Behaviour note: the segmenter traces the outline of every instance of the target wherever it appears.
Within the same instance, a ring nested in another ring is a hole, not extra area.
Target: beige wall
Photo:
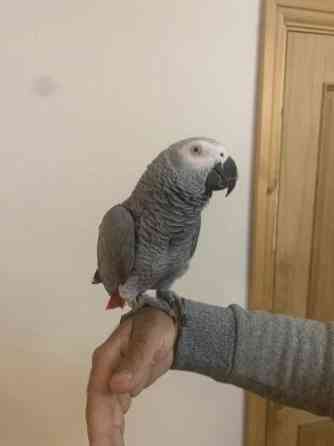
[[[0,51],[1,176],[1,307],[0,316],[1,376],[0,443],[8,446],[25,445],[72,446],[86,443],[84,419],[85,387],[92,349],[107,336],[118,321],[119,313],[104,312],[107,297],[102,287],[91,287],[90,280],[94,270],[97,226],[103,212],[128,194],[150,159],[170,142],[192,135],[207,135],[224,141],[239,164],[241,178],[237,189],[228,200],[217,194],[206,212],[200,243],[191,271],[175,288],[183,295],[221,305],[233,303],[245,304],[248,245],[250,181],[253,138],[259,0],[240,2],[228,0],[135,1],[41,0],[13,1],[2,4]],[[198,376],[173,372],[137,399],[128,418],[127,432],[128,444],[165,445],[175,444],[240,446],[242,436],[242,391]]]

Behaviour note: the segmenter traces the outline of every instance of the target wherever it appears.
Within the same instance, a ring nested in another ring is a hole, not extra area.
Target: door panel
[[[276,312],[322,320],[334,320],[334,89],[331,84],[334,80],[334,36],[328,35],[297,32],[289,32],[287,40],[286,72],[284,93],[279,184],[274,283],[273,310]],[[334,429],[331,421],[328,422],[307,413],[270,403],[268,407],[267,446],[328,445],[334,445]]]
[[[314,423],[301,425],[299,428],[298,437],[298,446],[333,446],[334,430],[334,423],[331,421],[319,421]]]
[[[252,225],[252,244],[249,305],[252,310],[263,310],[326,321],[334,321],[334,4],[333,0],[264,0],[264,15],[259,83],[259,101],[255,168],[254,206]],[[246,442],[248,446],[317,446],[334,445],[334,423],[327,419],[270,402],[251,393],[247,395],[247,421]]]
[[[334,85],[329,84],[324,86],[323,99],[323,108],[321,118],[321,133],[318,174],[317,177],[317,194],[316,213],[314,223],[313,253],[312,264],[310,296],[308,302],[308,316],[315,319],[324,320],[334,320],[334,307],[333,303],[334,299]]]
[[[284,102],[281,162],[280,172],[276,263],[275,277],[274,310],[297,316],[305,316],[306,311],[308,288],[308,281],[311,253],[311,246],[317,165],[319,129],[319,112],[321,108],[323,69],[321,62],[322,36],[313,36],[312,34],[290,33],[288,37],[287,54],[287,71]],[[314,66],[321,68],[314,70]]]

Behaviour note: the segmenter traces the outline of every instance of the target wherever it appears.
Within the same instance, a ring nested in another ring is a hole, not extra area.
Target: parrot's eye
[[[197,146],[193,146],[191,150],[193,154],[198,155],[201,153],[201,147]]]
[[[220,155],[223,159],[224,158],[224,154],[222,153],[220,153]]]

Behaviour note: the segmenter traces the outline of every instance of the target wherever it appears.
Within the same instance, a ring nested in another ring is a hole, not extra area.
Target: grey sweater
[[[236,305],[232,305],[226,308],[209,305],[180,298],[182,302],[182,322],[176,348],[176,353],[173,369],[200,373],[218,381],[232,384],[283,404],[302,409],[321,415],[334,417],[334,323],[323,323],[311,320],[295,319],[290,317],[259,311],[247,311]]]

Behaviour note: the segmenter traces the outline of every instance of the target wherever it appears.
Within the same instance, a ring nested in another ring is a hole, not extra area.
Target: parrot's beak
[[[231,157],[228,157],[225,162],[216,164],[209,174],[206,181],[206,194],[211,195],[213,191],[227,189],[226,196],[227,196],[232,192],[236,185],[238,177],[238,172],[237,167],[234,161]]]

